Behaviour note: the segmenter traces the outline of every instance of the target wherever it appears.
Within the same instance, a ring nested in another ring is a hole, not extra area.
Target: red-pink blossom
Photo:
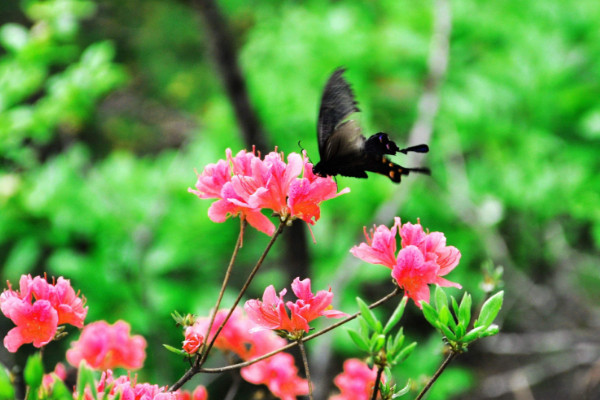
[[[22,275],[20,279],[20,290],[16,291],[12,289],[10,282],[8,282],[8,288],[0,296],[0,308],[4,314],[14,322],[17,326],[9,332],[4,341],[6,347],[11,351],[16,351],[22,344],[31,343],[36,347],[40,347],[52,340],[57,330],[57,326],[68,323],[78,327],[82,327],[88,308],[84,307],[85,299],[80,299],[71,286],[69,280],[59,277],[57,282],[52,284],[47,282],[45,278],[38,276],[33,278],[29,275]]]
[[[247,301],[244,307],[249,317],[257,326],[252,331],[264,329],[283,330],[296,335],[302,331],[309,332],[309,322],[321,316],[329,318],[341,318],[347,314],[330,308],[333,295],[332,291],[318,291],[316,295],[311,292],[310,279],[301,280],[297,277],[292,284],[292,290],[299,299],[294,302],[284,302],[283,297],[287,291],[283,290],[277,295],[273,286],[271,285],[265,289],[262,301],[255,299]]]
[[[128,323],[124,321],[118,321],[111,325],[104,321],[98,321],[85,326],[78,341],[73,342],[70,349],[67,352],[67,360],[73,366],[78,367],[80,362],[84,359],[92,368],[105,370],[120,367],[128,369],[137,369],[142,367],[146,356],[145,352],[146,342],[142,336],[138,335],[130,336],[130,327]]]
[[[320,218],[320,203],[349,191],[347,188],[337,193],[337,186],[331,177],[324,178],[316,176],[312,173],[312,166],[306,158],[296,153],[289,153],[286,164],[283,154],[275,151],[268,154],[262,159],[253,152],[240,151],[236,156],[232,156],[231,149],[226,149],[226,160],[221,160],[215,164],[209,164],[198,177],[195,188],[187,190],[201,198],[217,198],[208,211],[209,218],[215,222],[224,222],[229,216],[239,216],[255,228],[269,235],[274,234],[275,226],[262,212],[266,208],[281,219],[301,219],[312,225]]]
[[[107,392],[105,397],[99,397],[104,400],[112,400],[118,398],[124,400],[184,400],[188,398],[179,391],[169,392],[167,386],[159,386],[155,384],[145,383],[138,383],[136,377],[124,376],[114,377],[113,371],[109,369],[103,372],[100,380],[96,385],[97,393],[103,393]],[[87,387],[84,396],[84,400],[92,400],[93,398]],[[198,396],[198,399],[194,398],[194,400],[199,400],[204,398]]]
[[[189,391],[181,390],[179,395],[178,400],[208,400],[208,393],[205,387],[200,385],[195,388],[191,394]]]
[[[346,188],[337,193],[337,185],[332,177],[322,177],[318,176],[313,173],[313,165],[308,160],[304,152],[304,178],[293,181],[289,188],[289,194],[288,203],[292,216],[296,218],[301,219],[307,223],[313,225],[320,219],[320,203],[338,196],[349,192],[350,188]]]
[[[371,229],[371,236],[368,235],[365,226],[364,231],[366,242],[354,247],[350,250],[353,255],[367,262],[374,264],[380,264],[392,269],[396,263],[396,234],[400,225],[400,218],[396,217],[393,227],[390,229],[383,225]]]
[[[350,250],[353,255],[367,262],[384,265],[392,269],[392,275],[399,287],[403,288],[407,296],[420,306],[419,301],[429,301],[429,284],[436,284],[444,286],[462,287],[457,283],[451,282],[442,277],[454,269],[460,260],[460,252],[455,247],[446,245],[446,239],[443,233],[439,232],[426,233],[420,224],[405,223],[401,226],[400,219],[396,216],[394,226],[390,229],[382,225],[375,228],[370,237],[365,233],[367,241],[355,246]],[[396,254],[396,232],[401,238],[401,250]]]
[[[245,380],[254,384],[265,384],[274,395],[283,400],[295,400],[299,396],[308,394],[308,382],[298,376],[298,370],[294,363],[294,359],[289,353],[278,353],[271,357],[248,366],[241,369],[240,373]]]
[[[335,385],[339,388],[341,393],[330,398],[330,400],[369,400],[372,396],[377,373],[375,367],[369,368],[367,364],[360,360],[356,359],[347,359],[343,365],[343,372],[334,378]]]
[[[17,326],[10,330],[4,338],[4,346],[11,352],[16,352],[21,345],[28,343],[33,343],[34,347],[40,348],[50,342],[53,338],[56,332],[58,323],[58,314],[49,301],[45,300],[37,300],[32,304],[28,301],[12,301],[4,307],[9,308],[8,313],[11,319]]]
[[[78,295],[71,286],[69,280],[59,277],[54,285],[49,286],[50,291],[49,298],[54,308],[57,310],[59,319],[58,324],[70,324],[79,328],[83,327],[88,308],[84,306],[85,302],[85,298],[79,298]]]
[[[54,382],[59,381],[57,380],[64,381],[67,377],[67,371],[63,363],[57,363],[53,372],[43,375],[42,383],[42,387],[47,391],[53,386]]]
[[[197,352],[204,341],[203,333],[199,332],[194,326],[188,326],[185,331],[185,338],[183,342],[183,350],[189,354],[193,354]]]

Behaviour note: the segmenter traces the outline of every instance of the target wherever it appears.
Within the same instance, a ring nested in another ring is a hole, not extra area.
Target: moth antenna
[[[428,145],[424,144],[420,144],[420,145],[411,146],[403,149],[400,149],[399,152],[406,154],[409,152],[424,153],[428,153],[429,149]]]
[[[298,143],[299,148],[303,151],[305,150],[301,145],[301,140],[299,140]]]

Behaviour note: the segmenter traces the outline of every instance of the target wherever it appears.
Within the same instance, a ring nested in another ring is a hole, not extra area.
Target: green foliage
[[[41,386],[44,372],[44,368],[42,362],[42,358],[40,353],[36,353],[28,358],[27,362],[25,366],[23,375],[24,381],[28,389],[27,394],[27,399],[36,399],[37,397],[38,390]]]
[[[15,391],[13,385],[11,381],[11,377],[9,373],[3,365],[0,365],[0,400],[11,400],[15,398]]]
[[[206,35],[194,10],[185,4],[141,1],[96,3],[84,0],[2,1],[0,12],[0,280],[17,281],[21,273],[64,275],[88,298],[89,321],[126,319],[149,340],[149,358],[141,374],[171,384],[186,366],[162,355],[162,343],[178,343],[182,337],[167,316],[175,309],[207,315],[236,237],[237,220],[215,225],[205,216],[210,203],[185,192],[195,181],[193,170],[223,157],[226,146],[236,150],[243,146],[231,107],[225,96],[205,44]],[[365,180],[338,177],[339,187],[351,187],[352,193],[323,205],[321,220],[313,229],[318,244],[310,247],[315,285],[346,281],[345,287],[332,287],[349,308],[355,297],[380,292],[389,286],[389,271],[374,266],[346,269],[348,249],[361,239],[361,226],[371,226],[383,203],[404,219],[444,232],[449,243],[462,251],[461,263],[449,276],[474,294],[459,301],[433,295],[434,310],[423,309],[432,321],[443,320],[445,333],[470,340],[483,333],[467,329],[472,304],[483,300],[474,290],[481,281],[479,266],[491,257],[511,260],[505,267],[536,275],[532,279],[541,286],[560,270],[570,279],[560,281],[590,304],[598,303],[598,271],[593,261],[600,247],[600,158],[600,106],[597,95],[600,91],[600,3],[592,1],[491,2],[453,1],[449,67],[443,85],[426,164],[434,171],[432,177],[410,176],[397,188],[378,175]],[[330,72],[340,65],[346,66],[362,112],[356,116],[366,133],[384,131],[403,144],[416,117],[427,72],[427,57],[433,29],[432,3],[401,0],[326,2],[253,2],[219,0],[231,25],[251,98],[271,143],[284,151],[298,151],[298,140],[315,162],[318,157],[315,136],[316,115],[321,88]],[[246,270],[267,238],[249,231],[236,269]],[[488,269],[485,292],[496,292],[502,271]],[[272,267],[264,282],[289,281],[282,268]],[[490,312],[478,318],[481,328],[493,319],[494,304],[489,303]],[[378,348],[382,343],[368,336],[360,349]],[[364,322],[362,329],[375,328],[388,335],[393,328]],[[431,395],[451,385],[440,379]],[[507,283],[507,297],[518,288]],[[466,371],[454,372],[466,383]]]
[[[426,320],[435,328],[440,331],[453,351],[460,353],[466,351],[469,345],[474,341],[484,337],[496,335],[499,331],[498,325],[492,325],[502,306],[504,292],[500,291],[485,301],[481,309],[478,318],[475,322],[473,329],[469,329],[469,325],[471,321],[471,307],[472,303],[471,296],[466,291],[459,305],[453,296],[451,302],[452,312],[449,306],[447,297],[443,289],[438,285],[435,290],[435,308],[425,301],[421,301],[423,314]]]

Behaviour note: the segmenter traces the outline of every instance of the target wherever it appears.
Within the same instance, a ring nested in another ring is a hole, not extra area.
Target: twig
[[[381,381],[382,374],[384,369],[382,369],[384,368],[380,365],[379,364],[377,374],[373,391],[373,396],[372,394],[371,400],[376,400],[377,398],[379,388],[379,384]]]
[[[168,390],[172,392],[178,389],[196,374],[203,371],[201,368],[220,333],[230,318],[259,269],[274,243],[277,238],[285,227],[287,222],[287,218],[280,222],[280,224],[278,228],[271,238],[265,249],[253,269],[250,273],[245,283],[224,320],[220,325],[215,334],[212,338],[209,343],[204,349],[201,357],[197,358],[194,365]]]
[[[310,400],[314,400],[313,397],[313,388],[310,375],[310,371],[307,356],[305,347],[302,339],[301,337],[297,339],[297,343],[301,354],[304,366],[306,378],[308,383],[309,394],[309,398]]]
[[[434,382],[438,379],[441,374],[449,364],[457,355],[458,353],[451,351],[447,358],[445,359],[436,372],[423,389],[415,399],[416,400],[421,400],[426,393],[432,386]]]
[[[245,219],[240,218],[240,232],[229,263],[216,304],[213,310],[207,331],[204,337],[208,339],[218,311],[228,283],[231,275],[232,268],[238,252],[242,245],[243,241],[243,237],[246,224]],[[199,361],[200,366],[203,361]]]
[[[293,342],[276,350],[272,351],[254,359],[244,362],[219,368],[203,368],[199,370],[199,372],[212,373],[219,373],[230,370],[242,368],[263,360],[283,351],[285,351],[292,348],[298,344],[297,342]],[[320,331],[308,336],[304,337],[302,341],[306,342],[316,338],[346,323],[351,321],[360,315],[360,311]],[[400,293],[400,289],[396,286],[395,290],[379,300],[368,306],[372,309],[377,307]]]

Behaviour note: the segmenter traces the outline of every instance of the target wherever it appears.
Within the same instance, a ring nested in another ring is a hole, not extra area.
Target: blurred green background
[[[317,244],[301,226],[278,242],[249,293],[257,298],[271,282],[280,290],[296,276],[311,276],[315,291],[332,285],[338,309],[355,312],[357,295],[373,302],[393,289],[387,269],[354,261],[347,251],[362,240],[362,227],[381,222],[391,226],[393,215],[443,233],[462,253],[461,263],[447,278],[459,282],[481,302],[482,264],[503,265],[506,293],[499,337],[487,339],[459,358],[436,385],[429,399],[539,399],[596,398],[600,392],[598,328],[600,221],[600,4],[597,0],[525,2],[510,0],[483,2],[470,0],[442,1],[256,1],[222,0],[217,3],[231,36],[226,46],[236,53],[265,148],[299,152],[298,142],[317,160],[316,120],[321,91],[333,69],[344,65],[362,111],[357,117],[366,133],[387,132],[401,145],[412,139],[428,141],[431,150],[425,159],[397,160],[402,165],[428,164],[433,176],[410,175],[399,187],[380,175],[364,180],[337,177],[339,187],[351,187],[351,193],[323,204],[321,219],[313,229]],[[187,364],[161,347],[164,342],[177,346],[184,337],[168,315],[173,311],[206,315],[213,304],[239,228],[237,219],[215,225],[206,216],[210,203],[186,192],[195,182],[195,170],[224,157],[227,146],[235,152],[247,146],[221,79],[223,67],[214,57],[222,48],[209,46],[214,37],[202,16],[202,7],[185,1],[31,0],[0,3],[0,279],[16,283],[22,273],[64,276],[87,297],[90,308],[87,321],[125,319],[149,341],[148,359],[139,379],[170,385],[185,371]],[[442,344],[413,306],[404,325],[407,334],[419,341],[419,349],[395,375],[401,384],[433,373],[442,358]],[[332,393],[331,378],[341,371],[341,360],[358,354],[343,329],[310,347],[322,393]],[[269,238],[249,229],[224,303],[230,302]],[[197,377],[217,400],[235,378],[225,375]],[[32,346],[25,346],[16,356],[0,348],[0,358],[7,366],[21,365]],[[70,338],[46,349],[48,367],[63,357]],[[420,136],[414,125],[428,115],[434,117],[431,136]],[[245,385],[235,398],[243,399],[258,395]],[[437,24],[445,18],[451,28],[447,37]],[[448,65],[444,67],[443,42],[449,40]],[[0,322],[3,335],[13,326],[5,317]],[[439,109],[423,100],[430,94],[439,102]],[[383,317],[394,307],[378,310]],[[290,248],[300,255],[290,260]]]

